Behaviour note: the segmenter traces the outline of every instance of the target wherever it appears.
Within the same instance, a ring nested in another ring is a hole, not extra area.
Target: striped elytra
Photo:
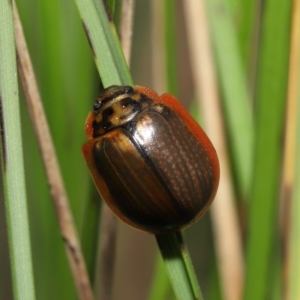
[[[94,111],[89,114],[86,124],[86,131],[90,140],[83,146],[83,153],[98,191],[117,217],[134,227],[141,230],[153,233],[163,233],[180,230],[196,222],[207,210],[214,198],[219,183],[219,165],[216,153],[210,141],[201,128],[172,95],[166,94],[159,96],[151,89],[143,87],[112,86],[104,90],[94,105]]]

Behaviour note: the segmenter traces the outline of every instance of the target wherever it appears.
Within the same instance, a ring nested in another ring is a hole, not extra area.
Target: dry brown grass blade
[[[288,276],[290,272],[289,268],[291,264],[289,255],[290,251],[289,247],[291,247],[289,239],[291,207],[291,199],[294,183],[295,185],[295,167],[296,129],[297,105],[299,74],[299,65],[300,59],[299,55],[300,37],[300,4],[299,0],[294,0],[292,12],[291,40],[289,69],[287,98],[286,123],[283,168],[281,203],[282,221],[282,232],[284,240],[286,241],[285,246],[284,279],[284,293],[285,299],[291,299],[291,297],[288,293],[289,280]]]
[[[14,4],[14,16],[15,30],[18,65],[21,81],[24,91],[28,107],[35,131],[42,156],[51,194],[58,218],[61,232],[77,290],[79,298],[83,300],[90,300],[94,299],[91,289],[85,264],[83,258],[80,245],[74,223],[69,206],[67,195],[64,186],[52,140],[42,104],[29,54],[24,36],[22,27],[15,3]]]
[[[152,72],[153,88],[160,94],[164,93],[167,89],[167,77],[165,65],[166,64],[165,53],[165,43],[164,16],[163,14],[164,10],[163,5],[163,1],[151,1],[151,19],[152,17],[151,24],[151,43],[152,59],[151,57]]]
[[[296,125],[296,107],[298,87],[298,77],[299,55],[299,39],[300,27],[299,5],[298,1],[294,1],[293,18],[292,16],[291,40],[290,57],[289,74],[287,100],[286,123],[286,129],[285,133],[283,173],[283,194],[284,202],[288,201],[291,194],[291,190],[293,186],[294,180],[295,156],[295,147]]]
[[[130,65],[130,60],[132,41],[133,23],[134,15],[134,11],[135,1],[133,0],[123,0],[122,3],[121,21],[120,24],[120,39],[123,51],[127,64]]]
[[[107,205],[103,203],[102,210],[102,215],[100,227],[100,244],[98,248],[100,254],[96,265],[98,270],[100,270],[99,275],[96,271],[95,284],[95,289],[96,299],[111,299],[112,293],[113,282],[114,274],[114,265],[116,250],[117,224],[117,220]]]
[[[196,84],[197,93],[202,99],[200,104],[203,110],[205,128],[215,147],[220,160],[221,176],[220,183],[217,195],[211,209],[212,220],[214,230],[215,244],[218,260],[222,291],[224,299],[229,300],[238,300],[242,298],[242,294],[244,273],[244,267],[241,236],[237,213],[234,204],[234,196],[226,146],[225,135],[216,79],[211,48],[204,1],[194,0],[184,1],[185,17],[187,24],[187,28],[194,80]]]

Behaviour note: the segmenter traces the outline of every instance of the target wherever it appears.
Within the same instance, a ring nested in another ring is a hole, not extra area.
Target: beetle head
[[[140,93],[136,91],[133,87],[129,86],[110,86],[102,91],[99,97],[94,104],[94,111],[89,114],[86,124],[86,132],[89,138],[94,138],[100,136],[105,133],[115,128],[123,125],[132,120],[142,109],[141,97]]]

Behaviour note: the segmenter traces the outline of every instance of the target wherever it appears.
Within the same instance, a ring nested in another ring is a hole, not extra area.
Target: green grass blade
[[[168,92],[178,97],[179,90],[178,85],[178,71],[177,64],[178,60],[177,53],[176,34],[177,36],[176,27],[176,12],[175,10],[176,6],[176,2],[167,0],[164,0],[164,17],[165,43],[166,74],[167,88],[166,86]]]
[[[185,265],[186,266],[190,281],[191,281],[192,287],[195,294],[195,298],[198,299],[203,299],[203,297],[200,288],[195,272],[191,259],[190,255],[187,248],[184,244],[182,239],[180,240],[179,238],[179,240],[181,244],[181,250],[183,258]]]
[[[254,131],[250,106],[250,100],[247,89],[246,78],[240,57],[237,35],[234,27],[230,10],[226,0],[208,0],[206,2],[208,15],[211,29],[211,35],[215,53],[217,67],[219,74],[219,78],[222,91],[226,121],[228,129],[232,152],[233,164],[236,170],[239,187],[243,196],[247,196],[249,191],[252,172],[252,165],[253,135]]]
[[[97,254],[97,248],[98,242],[97,237],[99,236],[98,232],[99,230],[100,214],[102,207],[101,202],[102,200],[97,192],[94,187],[94,183],[91,182],[90,193],[87,198],[88,198],[84,211],[83,220],[83,224],[81,232],[81,241],[82,249],[87,267],[90,280],[92,285],[94,285],[95,266]]]
[[[244,70],[249,74],[249,72],[254,67],[250,64],[254,58],[253,55],[255,55],[256,39],[256,30],[259,29],[256,22],[259,20],[258,7],[258,1],[246,0],[240,1],[240,8],[239,12],[241,15],[240,23],[238,27],[238,35],[240,48],[241,58],[242,62],[244,66]]]
[[[170,281],[168,275],[166,271],[166,268],[164,263],[160,256],[157,256],[156,261],[156,263],[154,269],[154,274],[153,276],[151,288],[149,293],[148,300],[158,300],[162,299],[162,300],[166,299],[166,295],[168,294],[171,289],[170,285]]]
[[[1,135],[2,148],[1,146],[3,176],[6,204],[6,213],[8,225],[10,249],[14,295],[15,299],[26,299],[31,300],[35,299],[34,283],[32,265],[30,240],[25,183],[22,140],[21,133],[21,126],[19,102],[16,62],[16,56],[14,40],[13,18],[12,11],[12,2],[4,0],[0,0],[0,5],[0,76],[0,91],[2,110],[1,130],[2,136]]]
[[[275,229],[275,221],[279,191],[280,172],[282,151],[281,147],[285,104],[289,42],[290,14],[291,1],[265,1],[262,26],[256,98],[256,140],[254,154],[253,185],[249,215],[249,226],[248,233],[246,265],[245,299],[265,299],[268,285],[271,279],[268,271],[269,267]]]
[[[254,93],[256,85],[256,79],[258,63],[259,34],[260,30],[261,22],[260,24],[261,17],[262,5],[263,5],[261,1],[245,0],[239,0],[238,10],[234,11],[234,16],[239,16],[239,18],[235,18],[235,22],[237,30],[237,36],[239,44],[239,51],[243,68],[247,77],[247,85],[248,89],[251,99],[251,104],[253,101]]]
[[[75,0],[77,4],[82,20],[82,21],[92,49],[94,57],[102,82],[105,87],[115,84],[116,85],[132,85],[133,83],[118,40],[116,38],[116,34],[114,26],[110,26],[104,6],[102,1],[96,8],[93,0]]]
[[[175,294],[178,300],[199,300],[203,299],[191,261],[182,239],[181,233],[155,235],[163,258],[165,262],[167,271],[169,275],[172,286]]]

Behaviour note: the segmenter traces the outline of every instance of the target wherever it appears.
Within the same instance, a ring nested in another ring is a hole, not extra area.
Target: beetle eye
[[[129,86],[125,86],[124,88],[124,92],[127,94],[132,94],[134,91],[133,87]]]
[[[93,108],[94,108],[94,112],[97,113],[101,106],[101,102],[95,102]]]

